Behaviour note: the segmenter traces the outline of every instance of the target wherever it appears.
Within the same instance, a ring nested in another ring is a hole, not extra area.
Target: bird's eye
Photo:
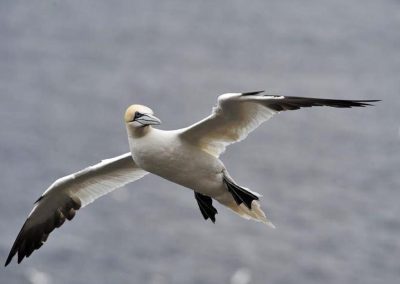
[[[136,120],[136,119],[141,117],[142,115],[143,117],[143,114],[139,112],[135,112],[134,120]]]

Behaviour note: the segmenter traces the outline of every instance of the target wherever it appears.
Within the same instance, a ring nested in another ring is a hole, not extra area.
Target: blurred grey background
[[[127,152],[128,146],[123,120],[123,111],[131,102],[150,105],[163,121],[162,129],[173,129],[186,126],[208,115],[219,93],[266,89],[271,94],[351,99],[383,99],[374,107],[347,110],[316,108],[280,114],[261,127],[246,140],[229,148],[221,158],[239,183],[263,194],[262,205],[277,227],[275,231],[257,223],[244,220],[218,205],[217,223],[205,222],[190,191],[154,176],[149,176],[101,199],[79,212],[78,217],[53,233],[45,245],[19,266],[14,261],[9,267],[0,269],[0,283],[234,283],[398,283],[400,272],[399,144],[400,140],[399,100],[400,86],[400,1],[389,0],[285,1],[154,1],[106,0],[30,1],[0,0],[0,180],[1,186],[0,211],[0,260],[4,261],[21,226],[37,198],[55,179],[107,158]]]

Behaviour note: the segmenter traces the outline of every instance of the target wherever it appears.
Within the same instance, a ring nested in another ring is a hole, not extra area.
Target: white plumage
[[[170,131],[159,130],[152,127],[161,123],[150,108],[139,105],[131,105],[124,114],[130,148],[130,152],[111,159],[104,160],[97,164],[57,180],[39,198],[17,237],[6,261],[6,266],[18,252],[18,264],[25,257],[29,257],[33,251],[41,246],[54,228],[61,226],[66,219],[70,220],[75,216],[75,212],[100,197],[122,186],[141,178],[148,173],[152,173],[193,190],[202,216],[214,222],[217,212],[212,203],[214,199],[231,209],[242,217],[262,222],[273,227],[260,207],[259,199],[260,195],[236,184],[219,158],[229,144],[243,140],[252,131],[275,114],[282,111],[314,106],[326,106],[344,108],[368,106],[377,100],[338,100],[264,95],[260,92],[225,94],[218,97],[218,104],[213,110],[210,116],[187,128]]]

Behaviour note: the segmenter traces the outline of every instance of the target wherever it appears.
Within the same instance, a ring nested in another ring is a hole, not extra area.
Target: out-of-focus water
[[[239,183],[263,194],[262,205],[277,227],[276,231],[243,219],[219,206],[216,225],[204,221],[191,192],[154,176],[149,176],[101,199],[79,212],[78,217],[53,233],[45,245],[20,265],[13,264],[0,271],[0,283],[242,283],[397,283],[400,278],[400,199],[399,186],[400,102],[400,1],[238,1],[77,1],[0,1],[0,178],[1,184],[0,213],[0,257],[3,262],[34,201],[53,180],[99,161],[129,151],[122,117],[126,106],[134,102],[151,106],[163,121],[163,130],[184,127],[208,115],[219,93],[265,89],[270,93],[298,96],[384,100],[375,107],[346,110],[318,108],[280,114],[261,127],[246,140],[229,148],[222,158],[228,169]]]

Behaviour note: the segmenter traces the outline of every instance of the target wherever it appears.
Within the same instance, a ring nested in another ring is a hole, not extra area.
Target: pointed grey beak
[[[134,120],[144,125],[159,125],[161,124],[161,120],[154,116],[155,115],[147,114],[143,114],[142,116]]]

